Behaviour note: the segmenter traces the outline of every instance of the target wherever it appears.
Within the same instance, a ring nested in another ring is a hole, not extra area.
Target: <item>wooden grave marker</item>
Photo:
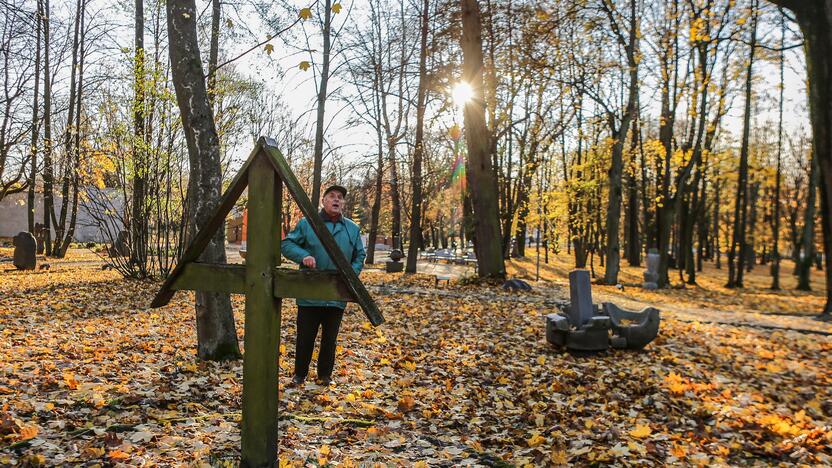
[[[209,220],[199,229],[150,305],[154,308],[167,305],[177,289],[240,294],[246,294],[243,377],[241,466],[254,467],[277,466],[278,416],[278,368],[281,315],[281,299],[286,298],[337,300],[358,303],[374,326],[380,325],[384,320],[375,303],[339,248],[272,139],[261,136],[251,154],[222,196],[219,204]],[[279,268],[281,261],[280,203],[284,184],[337,267],[337,271],[322,271]],[[216,231],[222,227],[224,219],[247,186],[249,187],[247,253],[245,265],[201,263],[198,259]]]

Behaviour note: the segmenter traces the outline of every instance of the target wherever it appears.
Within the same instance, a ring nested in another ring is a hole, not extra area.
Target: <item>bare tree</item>
[[[197,13],[194,0],[177,0],[167,2],[168,33],[172,75],[184,131],[187,141],[190,164],[190,176],[188,193],[190,221],[189,228],[192,238],[199,226],[203,226],[219,203],[222,187],[220,161],[220,147],[201,62],[196,33]],[[196,292],[196,310],[198,345],[198,354],[201,359],[215,360],[238,359],[240,355],[230,301],[228,294]],[[219,229],[200,258],[202,262],[225,263],[224,230]]]

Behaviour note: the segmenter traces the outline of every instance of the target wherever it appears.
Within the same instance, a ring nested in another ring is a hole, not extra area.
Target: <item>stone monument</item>
[[[660,255],[657,249],[652,248],[648,250],[647,261],[647,269],[643,274],[644,279],[643,288],[649,290],[654,290],[658,289],[658,275],[660,260]]]
[[[405,257],[402,251],[398,249],[395,249],[390,252],[389,256],[390,260],[385,263],[385,271],[388,273],[393,273],[402,272],[404,268],[404,264],[400,261]]]
[[[546,338],[548,342],[575,351],[602,351],[611,346],[615,348],[641,349],[653,340],[658,334],[660,319],[658,310],[651,306],[639,312],[624,310],[611,303],[604,303],[601,308],[592,303],[590,278],[588,270],[574,270],[569,274],[570,284],[570,304],[564,308],[563,313],[546,314]]]
[[[36,251],[37,245],[34,235],[29,232],[19,232],[13,239],[14,250],[13,257],[13,263],[16,268],[20,270],[34,270],[36,267]]]

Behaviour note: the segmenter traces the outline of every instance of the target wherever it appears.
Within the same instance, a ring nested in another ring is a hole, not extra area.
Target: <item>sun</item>
[[[463,106],[469,102],[473,97],[473,90],[471,86],[466,82],[460,82],[455,85],[452,91],[452,97],[455,104],[459,106]]]

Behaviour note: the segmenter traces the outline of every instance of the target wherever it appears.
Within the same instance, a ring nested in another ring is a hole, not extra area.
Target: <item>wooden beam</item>
[[[170,287],[174,290],[198,290],[208,292],[215,292],[241,294],[245,294],[245,266],[236,264],[214,264],[195,262],[184,264],[182,271]]]
[[[210,219],[204,225],[199,227],[198,232],[185,250],[174,269],[163,284],[151,304],[151,309],[167,305],[175,292],[172,286],[182,272],[185,264],[197,260],[207,246],[217,229],[221,229],[225,218],[248,184],[248,177],[249,167],[252,161],[260,152],[264,139],[261,138],[249,158],[243,165],[222,196],[219,203]]]
[[[273,467],[277,465],[278,414],[278,352],[280,339],[281,299],[273,297],[273,279],[275,267],[280,263],[280,216],[281,184],[268,159],[260,153],[255,158],[249,171],[249,184],[247,242],[248,249],[246,261],[245,288],[246,295],[242,403],[242,414],[241,467]]]
[[[350,291],[373,325],[377,326],[384,322],[384,319],[375,303],[351,266],[349,262],[338,247],[332,235],[324,225],[305,192],[277,147],[276,142],[270,138],[261,139],[263,147],[270,161],[316,234],[327,252],[336,265],[339,271],[343,276]]]
[[[352,302],[356,301],[345,281],[337,271],[300,270],[289,268],[275,268],[273,278],[274,287],[273,294],[275,298],[313,299]],[[246,266],[237,264],[212,264],[196,262],[192,262],[185,265],[181,273],[170,288],[174,290],[195,290],[236,294],[245,294],[245,288]]]
[[[339,273],[334,271],[298,270],[297,269],[279,268],[275,270],[274,285],[274,297],[356,302],[355,298],[348,286]]]

